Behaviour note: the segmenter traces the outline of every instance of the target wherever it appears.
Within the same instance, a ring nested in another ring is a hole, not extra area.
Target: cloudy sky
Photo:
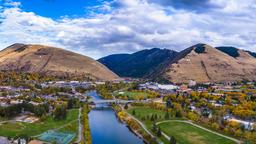
[[[92,57],[96,59],[100,57],[115,53],[129,53],[148,48],[158,47],[171,49],[179,51],[197,43],[206,43],[215,46],[233,46],[253,51],[256,51],[256,0],[0,0],[0,50],[14,43],[23,43],[42,44],[60,47]]]

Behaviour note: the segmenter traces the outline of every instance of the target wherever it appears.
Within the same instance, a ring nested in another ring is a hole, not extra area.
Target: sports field
[[[11,122],[0,125],[0,135],[3,136],[9,137],[13,137],[21,135],[33,136],[38,135],[49,130],[54,129],[58,129],[58,131],[62,131],[66,129],[71,132],[77,132],[77,125],[78,113],[79,113],[78,109],[71,109],[73,110],[69,110],[67,114],[67,118],[63,120],[56,120],[51,116],[47,116],[46,119],[35,123],[29,123],[15,122]]]
[[[75,134],[73,133],[55,132],[57,131],[49,131],[42,133],[39,137],[38,135],[38,139],[43,141],[52,143],[56,142],[58,144],[69,144],[75,136]]]
[[[161,130],[170,136],[174,136],[177,140],[178,144],[234,144],[234,142],[230,140],[217,135],[206,131],[189,124],[181,122],[176,122],[172,121],[174,122],[167,122],[157,125],[161,127]],[[150,120],[150,116],[153,115],[157,115],[158,119],[154,121],[157,122],[165,121],[164,116],[166,112],[161,110],[154,109],[147,107],[132,107],[128,109],[128,112],[145,124],[149,131],[150,130],[152,129],[152,125],[154,122]],[[164,143],[169,144],[169,140],[168,140],[162,136],[160,138]],[[181,118],[178,118],[170,117],[171,120],[185,120]],[[143,117],[147,119],[143,120],[142,119]],[[133,113],[133,111],[135,111],[135,116]]]
[[[153,95],[147,92],[143,92],[137,91],[139,92],[135,91],[125,91],[123,92],[119,92],[115,93],[115,96],[118,98],[122,99],[137,100],[141,100],[146,99],[152,96]]]
[[[232,141],[223,137],[217,135],[204,130],[194,126],[188,123],[181,122],[175,121],[165,122],[158,125],[164,133],[165,133],[169,136],[174,136],[179,144],[234,144],[236,143]]]

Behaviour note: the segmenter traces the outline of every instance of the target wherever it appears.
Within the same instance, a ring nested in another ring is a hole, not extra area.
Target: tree
[[[176,144],[176,139],[172,136],[170,136],[170,144]]]
[[[132,112],[132,115],[136,115],[136,113],[134,109]]]
[[[156,120],[154,118],[154,115],[152,113],[150,120],[152,121]]]
[[[53,113],[55,119],[65,119],[66,118],[67,110],[66,106],[62,104],[63,105],[57,105]]]
[[[153,123],[152,128],[152,130],[155,134],[157,131],[157,127],[156,123]]]
[[[46,111],[44,106],[43,105],[39,105],[39,106],[34,107],[34,114],[39,117],[41,117],[46,114]]]
[[[194,121],[198,121],[199,117],[198,115],[193,112],[188,112],[188,115],[187,115],[190,120]]]
[[[165,113],[165,118],[167,121],[170,117],[168,111]]]
[[[67,107],[68,109],[77,108],[79,107],[79,100],[76,98],[72,98],[68,99]]]
[[[126,103],[124,107],[124,109],[128,109],[128,104]]]
[[[155,121],[156,120],[158,119],[158,115],[156,113],[154,116]]]
[[[169,97],[166,102],[166,108],[171,108],[172,106],[172,102],[170,97]]]
[[[157,132],[157,136],[160,137],[161,135],[161,131],[160,127],[158,127]]]

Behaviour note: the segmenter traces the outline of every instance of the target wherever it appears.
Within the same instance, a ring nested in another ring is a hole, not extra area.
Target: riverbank
[[[92,139],[90,130],[89,119],[88,114],[90,111],[88,104],[86,104],[83,106],[82,113],[82,117],[83,129],[83,133],[84,139],[82,139],[81,144],[86,144],[84,143],[88,144],[92,144]]]
[[[121,122],[126,124],[126,125],[129,129],[132,132],[137,136],[143,140],[144,142],[145,143],[150,144],[148,143],[153,144],[157,143],[157,142],[153,135],[148,132],[146,132],[144,128],[132,117],[123,110],[122,109],[119,105],[114,105],[112,106],[116,114],[116,115]]]

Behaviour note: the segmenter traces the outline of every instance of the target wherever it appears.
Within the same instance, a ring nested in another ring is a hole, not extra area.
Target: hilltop
[[[37,73],[54,76],[59,76],[63,77],[68,76],[84,76],[94,80],[111,80],[118,79],[118,76],[103,65],[89,57],[79,54],[62,49],[48,46],[40,45],[14,44],[0,51],[0,70],[5,71],[18,71],[30,73]]]

